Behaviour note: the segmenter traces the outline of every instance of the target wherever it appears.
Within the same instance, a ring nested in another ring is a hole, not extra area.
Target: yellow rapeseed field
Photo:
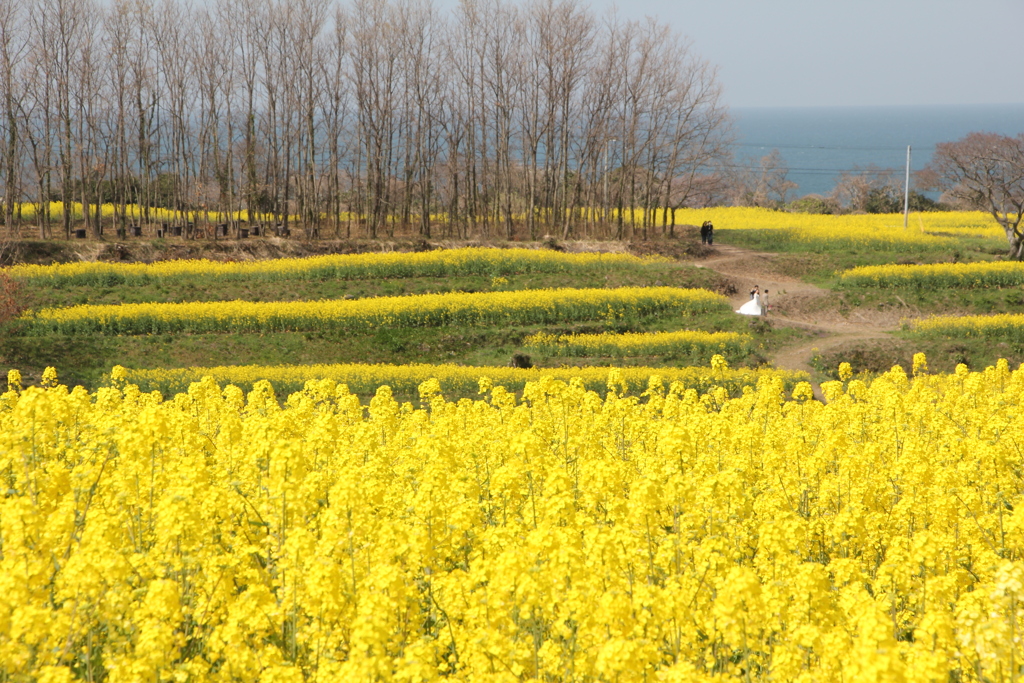
[[[903,214],[866,214],[830,215],[793,213],[757,207],[723,207],[695,209],[686,208],[674,210],[675,225],[699,225],[706,220],[712,220],[716,227],[732,229],[752,228],[756,229],[787,226],[800,226],[824,221],[834,224],[866,227],[903,228]],[[910,219],[910,228],[918,230],[940,231],[961,230],[973,232],[999,229],[991,215],[983,211],[914,212]],[[157,221],[167,221],[181,219],[183,215],[164,208],[155,207],[150,209],[151,219]],[[36,219],[38,204],[24,203],[20,205],[21,219],[28,221]],[[244,210],[232,213],[232,219],[244,221],[269,219],[270,215],[252,214]],[[622,214],[625,221],[642,223],[644,211],[626,209]],[[47,209],[54,219],[63,215],[63,205],[59,202],[50,202]],[[115,204],[108,203],[101,205],[101,213],[104,218],[114,217],[116,210]],[[660,209],[655,212],[654,223],[660,226],[668,223],[668,214]],[[126,207],[128,216],[137,219],[142,217],[140,206],[130,204]],[[73,218],[80,220],[83,216],[82,204],[74,201],[71,205]],[[227,214],[212,211],[208,213],[212,220],[227,220]],[[189,215],[207,216],[207,211],[188,211]],[[436,214],[436,220],[447,220],[446,214]],[[341,220],[348,220],[351,215],[342,211]],[[618,212],[613,210],[612,219],[617,220]],[[90,205],[90,212],[95,213],[95,205]]]
[[[1005,233],[989,213],[980,211],[946,211],[913,213],[905,230],[903,214],[853,214],[831,215],[796,213],[756,207],[712,207],[699,209],[680,208],[674,212],[675,225],[698,225],[710,219],[717,229],[736,230],[786,230],[792,232],[794,238],[815,241],[829,235],[855,241],[874,240],[893,243],[935,243],[943,238],[958,237],[991,237],[1005,239]],[[154,207],[150,212],[151,221],[160,222],[190,220],[197,216],[215,223],[228,220],[227,214],[201,211],[185,214]],[[270,216],[250,214],[245,210],[232,213],[232,220],[249,221],[270,220]],[[626,222],[642,223],[644,214],[643,210],[626,210],[622,213]],[[31,221],[36,218],[36,204],[26,203],[21,206],[22,220]],[[653,219],[656,226],[666,226],[670,216],[663,210],[657,210]],[[49,211],[53,219],[60,218],[63,210],[61,202],[50,202]],[[126,214],[133,220],[141,219],[142,212],[138,206],[128,205]],[[115,216],[115,205],[103,204],[101,210],[103,217],[108,218]],[[73,203],[72,216],[76,221],[83,217],[81,204]],[[359,219],[354,214],[342,213],[341,220]],[[444,221],[449,218],[443,213],[432,216],[433,220]],[[618,221],[618,213],[613,210],[611,220]]]
[[[962,337],[1024,341],[1024,314],[997,314],[992,315],[958,316],[936,316],[912,321],[909,325],[911,330],[927,336],[953,338]]]
[[[181,212],[159,207],[152,207],[149,211],[149,219],[156,222],[171,221],[178,221],[196,216],[207,217],[212,221],[217,222],[228,219],[228,214],[223,212],[199,210]],[[15,208],[20,214],[22,220],[31,221],[36,219],[42,206],[36,203],[26,202]],[[246,210],[231,212],[233,220],[250,221],[271,220],[273,215],[255,213],[251,214]],[[49,202],[46,208],[52,221],[63,216],[64,208],[62,202]],[[141,220],[143,216],[142,206],[129,203],[125,208],[126,216],[133,220]],[[112,203],[103,203],[100,207],[101,216],[108,219],[117,215],[118,207]],[[72,220],[81,220],[85,217],[82,202],[70,202]],[[91,216],[95,215],[96,205],[91,203],[88,208]],[[347,214],[342,215],[347,219]]]
[[[464,248],[414,253],[335,254],[310,257],[226,262],[203,260],[170,260],[153,263],[85,262],[46,265],[24,264],[3,269],[12,278],[57,286],[69,284],[81,285],[100,284],[106,286],[121,284],[136,284],[190,278],[217,280],[261,279],[266,280],[303,280],[397,278],[430,276],[481,275],[500,276],[534,272],[554,272],[571,273],[586,269],[639,267],[650,261],[626,253],[564,253],[550,250],[530,249]]]
[[[351,392],[361,395],[373,395],[380,385],[388,385],[396,395],[415,396],[421,383],[434,379],[446,396],[464,397],[477,395],[480,379],[513,392],[521,392],[527,383],[547,378],[565,381],[575,378],[587,389],[597,391],[606,386],[613,371],[617,388],[639,395],[648,386],[650,377],[657,376],[666,384],[678,383],[683,388],[694,389],[703,395],[715,387],[721,387],[730,395],[739,395],[744,387],[753,387],[765,376],[777,377],[788,392],[797,383],[809,379],[806,373],[768,369],[729,368],[724,356],[713,367],[654,368],[630,367],[611,370],[605,367],[565,368],[514,368],[508,367],[414,364],[345,364],[199,367],[174,369],[125,369],[125,379],[146,391],[157,390],[166,395],[187,391],[191,384],[209,376],[219,383],[250,389],[259,381],[269,381],[278,392],[289,393],[301,390],[309,380],[327,380],[346,385]]]
[[[920,289],[1008,287],[1024,284],[1024,263],[1013,261],[957,263],[906,265],[891,264],[876,266],[862,266],[842,272],[840,276],[840,287],[880,287],[884,288],[905,287]]]
[[[894,214],[869,214],[827,215],[792,213],[752,207],[724,207],[703,209],[689,209],[676,212],[676,223],[699,224],[710,219],[718,231],[761,231],[760,242],[794,243],[815,250],[826,250],[838,248],[874,248],[897,249],[904,246],[956,248],[957,240],[963,238],[982,238],[1005,241],[1005,233],[990,214],[982,212],[927,212],[911,215],[908,228],[903,228],[903,216]]]
[[[716,354],[739,356],[748,353],[751,342],[750,336],[732,332],[709,332],[688,330],[670,332],[650,333],[616,333],[557,335],[541,332],[526,338],[523,343],[529,348],[541,353],[558,356],[599,356],[622,357],[663,354],[710,358]]]
[[[149,303],[116,305],[84,305],[27,312],[22,318],[29,332],[132,334],[179,332],[250,332],[346,330],[363,330],[386,326],[416,327],[455,324],[467,325],[524,324],[572,320],[617,319],[627,316],[644,316],[659,313],[692,315],[729,309],[728,298],[706,290],[653,287],[647,288],[591,289],[551,289],[505,292],[436,294],[345,300],[274,302],[229,301],[225,302]]]
[[[140,391],[116,368],[110,389],[68,391],[48,370],[45,388],[22,389],[16,372],[0,401],[0,681],[451,681],[507,683],[522,681],[708,682],[768,680],[860,682],[1015,681],[1024,657],[1024,503],[1022,473],[1024,370],[1010,371],[1005,362],[984,371],[929,376],[920,356],[912,379],[897,368],[868,384],[850,379],[823,384],[827,405],[814,401],[806,383],[785,400],[780,379],[769,376],[737,398],[652,384],[640,398],[612,390],[592,393],[577,381],[542,379],[525,387],[522,398],[482,381],[480,400],[445,401],[434,380],[421,385],[423,408],[397,404],[383,387],[368,406],[332,380],[318,380],[279,404],[265,381],[248,393],[204,379],[171,400]]]
[[[881,232],[893,235],[896,240],[902,234],[929,232],[1004,237],[1005,233],[989,213],[980,211],[959,211],[914,213],[910,216],[908,228],[903,228],[904,218],[902,214],[853,214],[831,215],[796,213],[753,207],[714,207],[703,209],[684,209],[675,211],[676,223],[698,225],[707,220],[712,221],[716,229],[740,230],[745,229],[772,229],[795,228],[799,230],[823,230],[838,233]]]

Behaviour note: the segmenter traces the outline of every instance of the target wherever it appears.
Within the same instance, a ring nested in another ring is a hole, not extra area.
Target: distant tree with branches
[[[944,191],[946,197],[973,208],[990,212],[1004,230],[1009,244],[1009,256],[1016,260],[1024,260],[1024,234],[1021,229],[1024,212],[1024,133],[1014,137],[990,133],[974,132],[957,141],[937,144],[931,163],[918,176],[918,181]]]
[[[39,236],[47,237],[59,216],[65,237],[81,226],[99,236],[105,219],[123,230],[129,221],[153,225],[157,209],[190,231],[202,224],[275,221],[287,233],[289,220],[299,220],[306,236],[390,236],[398,229],[428,237],[555,235],[561,238],[670,230],[663,218],[679,207],[707,201],[730,154],[731,131],[715,69],[669,26],[652,18],[641,22],[598,16],[582,0],[465,0],[446,13],[427,0],[214,0],[196,5],[188,0],[0,0],[0,217],[8,234],[21,234],[19,206],[34,204]],[[768,183],[764,191],[785,200],[786,186]]]

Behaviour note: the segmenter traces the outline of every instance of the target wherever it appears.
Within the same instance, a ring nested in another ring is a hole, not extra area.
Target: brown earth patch
[[[733,281],[738,291],[731,299],[736,309],[746,302],[754,285],[759,285],[762,295],[767,289],[768,310],[765,317],[772,325],[792,327],[804,331],[804,338],[775,351],[769,360],[778,368],[803,371],[821,379],[820,369],[830,368],[835,358],[841,358],[860,349],[876,349],[872,352],[860,351],[860,362],[873,368],[889,363],[884,369],[889,369],[903,349],[902,342],[892,339],[888,333],[898,328],[900,322],[910,311],[902,309],[874,310],[843,307],[831,292],[795,277],[792,260],[773,253],[758,252],[727,245],[715,246],[715,255],[700,261],[694,261],[692,265],[713,270]],[[820,390],[816,385],[815,392],[820,397]]]
[[[820,372],[831,379],[838,379],[838,368],[840,363],[848,361],[855,373],[869,373],[876,374],[885,372],[898,365],[909,373],[912,369],[911,358],[915,350],[910,342],[893,338],[877,339],[837,339],[832,343],[823,343],[813,352],[812,365]]]
[[[312,241],[274,238],[253,238],[245,240],[194,240],[172,239],[151,241],[143,240],[109,241],[23,240],[11,243],[7,255],[7,263],[32,263],[41,264],[102,261],[115,261],[148,263],[176,259],[206,259],[218,261],[242,261],[335,254],[347,254],[396,251],[403,252],[425,251],[436,247],[425,240],[374,241],[366,240],[334,240]]]
[[[638,256],[661,256],[678,260],[707,259],[716,253],[713,247],[699,243],[699,235],[696,241],[691,238],[681,238],[677,239],[663,238],[644,240],[635,240],[628,243],[628,252]]]

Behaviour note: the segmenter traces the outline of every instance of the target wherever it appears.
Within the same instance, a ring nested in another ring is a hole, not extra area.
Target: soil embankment
[[[193,259],[206,259],[218,261],[242,261],[316,256],[327,254],[348,254],[390,251],[413,252],[430,250],[437,247],[423,239],[387,240],[314,240],[282,239],[270,237],[242,240],[186,240],[178,238],[149,241],[137,240],[108,241],[24,240],[10,243],[3,251],[1,266],[16,263],[31,263],[43,265],[84,261],[111,261],[149,263],[168,260]]]

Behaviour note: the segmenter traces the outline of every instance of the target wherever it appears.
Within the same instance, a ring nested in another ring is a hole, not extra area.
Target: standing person
[[[767,315],[770,308],[769,303],[769,290],[766,288],[763,293],[762,304],[762,315]]]
[[[703,244],[707,244],[708,238],[708,221],[704,221],[701,226],[700,231],[701,239]]]
[[[755,286],[751,291],[751,299],[735,312],[742,314],[747,315],[761,316],[762,312],[759,288],[756,284]]]
[[[711,221],[707,221],[707,244],[712,246],[713,242],[713,229],[714,231],[713,225]]]

